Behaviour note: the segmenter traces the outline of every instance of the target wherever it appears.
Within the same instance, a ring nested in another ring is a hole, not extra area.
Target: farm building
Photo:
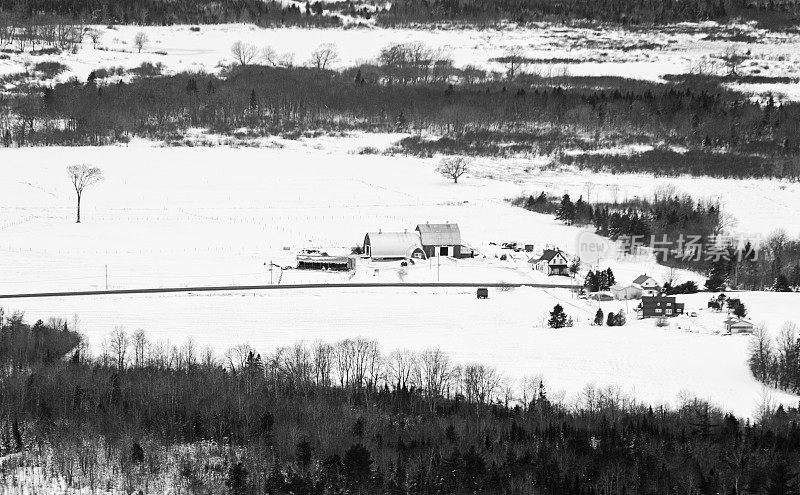
[[[297,266],[298,269],[328,270],[339,271],[350,271],[355,269],[356,265],[356,256],[331,256],[326,253],[301,253],[296,256]]]
[[[622,300],[639,299],[642,295],[642,289],[640,286],[632,284],[624,286],[619,284],[616,284],[612,286],[611,285],[610,290],[615,300]]]
[[[457,258],[461,258],[461,237],[460,230],[457,224],[434,224],[426,223],[417,225],[415,230],[419,235],[426,257],[444,256]]]
[[[364,240],[364,254],[367,256],[377,260],[397,260],[413,258],[425,259],[426,255],[417,233],[403,232],[385,232],[380,231],[367,233]]]
[[[568,262],[565,254],[558,249],[545,249],[541,257],[532,261],[535,269],[547,273],[548,276],[555,275],[568,275]]]
[[[646,297],[655,297],[659,295],[661,288],[658,282],[655,279],[645,274],[639,276],[633,281],[633,285],[638,286],[641,290],[641,296]]]
[[[752,333],[754,328],[753,323],[749,321],[742,318],[729,318],[724,321],[725,332],[730,334],[745,333]]]
[[[640,305],[637,309],[637,314],[639,318],[661,317],[673,317],[684,313],[684,303],[677,303],[675,296],[656,296],[656,297],[642,296]]]

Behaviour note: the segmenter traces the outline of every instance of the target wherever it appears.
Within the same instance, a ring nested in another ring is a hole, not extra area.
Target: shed
[[[461,237],[460,230],[457,224],[443,223],[445,224],[434,224],[426,223],[417,225],[415,230],[419,235],[426,257],[445,256],[461,258]]]
[[[610,290],[616,300],[624,300],[637,299],[642,296],[642,290],[640,286],[632,284],[625,286],[618,284],[616,284],[612,286],[611,285]]]
[[[753,323],[749,321],[742,318],[729,318],[724,321],[725,332],[730,334],[743,333],[752,333],[754,328]]]
[[[417,233],[403,232],[385,232],[379,231],[367,233],[364,240],[364,253],[373,259],[396,260],[414,258],[425,259],[425,253]]]

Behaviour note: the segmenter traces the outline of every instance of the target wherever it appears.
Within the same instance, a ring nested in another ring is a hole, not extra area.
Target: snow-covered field
[[[285,270],[271,274],[282,282],[371,281],[568,282],[567,278],[547,277],[530,269],[525,252],[503,261],[494,243],[517,241],[534,244],[537,251],[552,244],[572,253],[581,230],[508,205],[504,199],[545,186],[552,195],[583,186],[585,175],[547,173],[524,181],[501,168],[493,180],[487,177],[487,164],[477,164],[475,173],[454,184],[433,172],[437,160],[352,153],[361,146],[385,146],[398,136],[350,136],[293,141],[275,140],[265,148],[161,148],[139,140],[126,147],[8,149],[2,153],[0,192],[0,293],[104,288],[107,265],[109,288],[269,283],[268,261],[290,266],[297,251],[310,246],[334,252],[348,252],[368,231],[413,229],[417,223],[451,221],[460,224],[463,239],[487,257],[442,263],[422,262],[402,270],[398,263],[361,263],[355,274]],[[598,304],[572,298],[569,291],[522,289],[492,292],[489,301],[477,301],[472,290],[446,289],[305,290],[258,293],[81,297],[1,301],[6,310],[25,310],[28,319],[78,316],[91,345],[97,347],[115,326],[144,330],[153,338],[180,343],[189,337],[220,352],[243,341],[265,350],[296,341],[366,336],[378,339],[384,349],[442,347],[458,362],[478,361],[494,365],[511,378],[540,373],[569,400],[589,383],[615,386],[642,401],[676,403],[680,396],[697,395],[744,415],[751,415],[762,398],[762,387],[751,378],[746,366],[747,337],[715,335],[725,315],[703,313],[665,330],[629,315],[629,324],[621,329],[587,325]],[[759,197],[778,197],[785,184],[768,181],[744,182],[685,179],[676,184],[680,189],[740,198],[728,207],[733,214],[747,219]],[[795,319],[795,294],[742,294],[755,322],[764,321],[776,333],[783,321]],[[85,191],[81,225],[74,224],[74,194],[65,172],[66,165],[87,161],[103,169],[107,180]],[[661,279],[664,268],[639,260],[609,260],[619,282],[629,282],[644,271]],[[542,328],[542,318],[559,301],[578,323],[575,328],[557,331]],[[629,186],[628,195],[646,194],[657,182],[646,177],[624,176],[616,179]],[[785,196],[785,205],[773,211],[769,226],[792,220],[791,197]],[[612,177],[596,176],[594,194],[611,194]],[[705,307],[707,294],[683,297],[689,310]],[[624,303],[602,303],[604,310],[626,308]],[[678,277],[703,282],[699,275],[681,272]],[[796,398],[774,393],[776,399],[794,403]]]
[[[523,288],[507,291],[492,290],[488,300],[478,301],[472,289],[336,289],[217,294],[117,296],[16,300],[8,307],[24,308],[31,317],[50,315],[71,319],[74,312],[80,316],[80,328],[97,347],[115,326],[145,330],[150,339],[181,344],[190,336],[200,348],[210,344],[218,353],[244,341],[263,352],[298,342],[329,341],[360,336],[378,339],[384,351],[441,347],[458,363],[479,362],[495,366],[507,377],[518,380],[525,376],[543,375],[553,396],[572,402],[588,384],[617,387],[619,391],[641,401],[677,405],[684,398],[703,397],[740,415],[751,417],[764,399],[795,405],[798,398],[772,391],[768,393],[750,375],[746,365],[748,336],[718,336],[725,314],[703,311],[708,294],[681,297],[689,311],[699,311],[699,318],[678,318],[670,328],[657,328],[652,320],[635,320],[631,301],[626,327],[593,327],[586,321],[595,314],[597,303],[572,298],[569,291]],[[755,321],[765,320],[776,333],[784,319],[794,318],[789,308],[796,304],[794,294],[737,293],[749,307]],[[542,327],[545,314],[558,302],[576,321],[576,327],[557,330]],[[600,302],[603,311],[626,309],[625,302]]]
[[[504,55],[511,48],[521,48],[523,57],[537,61],[525,67],[526,71],[549,75],[610,75],[658,81],[665,75],[686,73],[700,59],[719,57],[729,46],[750,54],[739,72],[743,74],[800,78],[800,35],[768,32],[745,26],[735,27],[755,41],[749,42],[731,42],[716,36],[709,39],[709,33],[726,30],[712,22],[703,25],[684,24],[656,30],[629,30],[605,27],[585,28],[545,25],[532,28],[499,27],[495,29],[384,29],[370,26],[334,29],[304,29],[298,28],[264,29],[244,24],[202,26],[199,31],[191,31],[190,26],[150,27],[132,26],[93,26],[103,33],[96,50],[88,38],[76,54],[66,52],[56,56],[13,55],[9,60],[0,60],[0,75],[22,71],[26,63],[52,59],[66,64],[70,69],[57,78],[62,81],[74,75],[84,81],[90,71],[102,67],[135,67],[143,62],[162,63],[171,71],[183,70],[217,72],[221,65],[234,62],[229,49],[233,43],[240,40],[260,47],[271,46],[281,55],[286,55],[297,64],[306,64],[313,50],[323,41],[335,45],[341,58],[335,66],[342,67],[375,60],[382,48],[392,43],[418,41],[449,54],[457,66],[469,65],[504,72],[504,65],[492,60]],[[777,98],[800,99],[800,83],[786,84],[751,84],[741,88],[752,93],[774,92]],[[133,45],[134,36],[141,30],[147,34],[149,41],[140,54]]]

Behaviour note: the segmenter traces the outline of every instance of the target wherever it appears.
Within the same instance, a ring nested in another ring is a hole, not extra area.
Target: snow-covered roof
[[[452,224],[448,223],[442,224],[434,224],[426,223],[417,225],[416,229],[419,233],[421,242],[424,246],[442,246],[461,245],[461,240],[460,230],[457,224]]]
[[[422,246],[419,235],[415,232],[370,232],[365,235],[364,246],[370,245],[370,256],[373,258],[410,258],[416,249],[422,250]]]

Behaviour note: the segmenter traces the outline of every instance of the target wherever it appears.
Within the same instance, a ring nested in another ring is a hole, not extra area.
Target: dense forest
[[[558,154],[568,149],[594,149],[628,144],[659,143],[690,148],[691,152],[659,151],[626,160],[562,156],[563,161],[581,167],[623,172],[630,170],[732,177],[800,177],[800,104],[769,101],[764,105],[714,85],[660,84],[612,78],[576,78],[494,74],[472,68],[454,68],[451,61],[418,43],[386,46],[378,62],[337,72],[320,68],[240,65],[226,69],[220,76],[189,73],[159,76],[160,68],[147,64],[133,72],[133,79],[125,83],[106,68],[97,68],[86,81],[76,81],[0,96],[0,133],[4,146],[102,144],[126,140],[136,134],[180,143],[183,130],[195,126],[227,134],[246,127],[253,136],[276,134],[292,137],[307,132],[353,130],[410,132],[415,135],[400,142],[398,151],[428,155],[436,152],[475,155],[501,155],[517,153]],[[422,140],[419,132],[442,136],[436,140]]]
[[[262,355],[247,346],[238,346],[219,358],[188,341],[182,347],[150,342],[144,333],[116,329],[93,358],[78,341],[78,335],[60,320],[28,326],[19,312],[2,319],[0,357],[2,364],[2,431],[0,475],[5,491],[22,491],[20,484],[32,478],[28,466],[38,466],[42,477],[59,480],[68,490],[97,489],[147,493],[158,492],[256,494],[438,493],[601,494],[646,493],[709,494],[795,494],[800,488],[800,412],[796,409],[760,407],[756,422],[743,421],[697,400],[686,400],[676,409],[635,404],[613,391],[587,387],[577,403],[568,405],[551,399],[543,382],[532,378],[515,394],[505,387],[496,370],[480,365],[456,366],[440,351],[382,353],[375,342],[364,339],[290,346]],[[30,342],[24,352],[18,342]],[[69,347],[63,359],[53,359]]]
[[[453,21],[485,25],[503,21],[523,22],[546,21],[563,22],[580,21],[607,22],[628,25],[644,25],[713,20],[724,21],[735,18],[759,21],[766,26],[787,27],[800,13],[800,4],[795,0],[683,0],[672,2],[645,0],[474,0],[464,1],[442,0],[406,0],[368,9],[357,8],[353,2],[336,2],[326,6],[318,3],[318,10],[303,15],[313,18],[303,21],[312,24],[316,22],[325,23],[324,17],[337,19],[334,14],[344,14],[368,18],[374,15],[381,24],[390,25]],[[296,16],[286,13],[280,3],[254,0],[0,0],[0,11],[13,12],[25,17],[43,14],[55,14],[84,19],[88,23],[125,23],[150,24],[252,22],[263,25],[301,22]]]

